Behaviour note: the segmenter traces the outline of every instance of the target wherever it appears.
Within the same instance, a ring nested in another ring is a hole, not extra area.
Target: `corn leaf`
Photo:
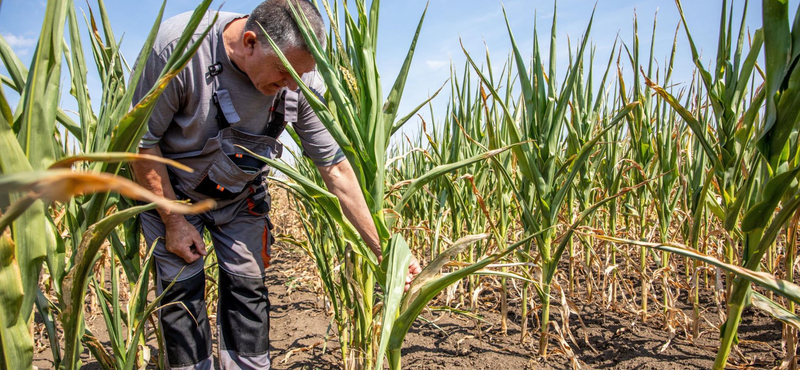
[[[747,268],[722,262],[714,257],[692,249],[684,245],[677,243],[655,243],[625,239],[602,235],[592,234],[587,234],[598,239],[620,244],[630,244],[673,253],[711,264],[725,270],[733,273],[739,277],[756,284],[784,297],[796,303],[800,303],[800,287],[794,283],[779,279],[768,273],[751,270]]]
[[[64,329],[64,359],[61,369],[70,370],[78,368],[80,347],[79,341],[84,331],[83,315],[84,307],[83,303],[88,283],[89,277],[96,260],[96,255],[109,233],[122,222],[142,212],[155,209],[158,204],[153,203],[130,208],[107,217],[92,226],[84,233],[80,247],[75,251],[76,255],[73,257],[75,265],[64,278],[63,285],[63,297],[61,318]]]
[[[788,325],[800,330],[800,316],[790,311],[767,297],[756,292],[751,292],[750,296],[751,298],[751,303],[756,307],[766,312],[776,319]]]
[[[408,268],[411,257],[411,252],[404,238],[399,234],[395,234],[390,241],[386,251],[387,253],[383,261],[382,266],[386,273],[386,282],[384,294],[383,315],[378,351],[376,355],[376,363],[374,369],[378,370],[383,369],[383,359],[392,331],[393,325],[397,316],[401,301],[403,298],[403,291],[405,284],[405,279],[408,272]]]

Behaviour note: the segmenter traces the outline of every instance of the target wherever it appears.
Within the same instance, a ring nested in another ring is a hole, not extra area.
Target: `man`
[[[286,122],[292,122],[302,142],[304,152],[317,166],[329,190],[339,198],[344,212],[377,256],[381,253],[376,230],[352,169],[338,146],[316,116],[264,36],[259,24],[267,31],[308,86],[321,98],[325,90],[321,79],[314,70],[315,63],[304,42],[285,0],[270,0],[261,4],[249,15],[223,13],[190,62],[169,84],[157,103],[138,152],[171,158],[193,167],[194,172],[173,171],[162,164],[136,161],[133,166],[137,182],[159,195],[172,199],[217,199],[218,209],[200,215],[184,216],[161,210],[141,215],[143,233],[149,246],[156,241],[155,253],[159,292],[174,281],[161,303],[160,322],[165,340],[168,365],[173,369],[209,369],[213,368],[211,333],[204,300],[205,277],[202,257],[208,254],[202,236],[203,229],[209,230],[219,264],[218,358],[223,369],[269,369],[269,304],[263,269],[268,265],[270,244],[269,195],[263,174],[264,166],[236,145],[241,145],[262,155],[278,157],[283,147],[275,140]],[[133,100],[140,100],[154,84],[190,17],[188,12],[163,22]],[[309,20],[318,39],[325,41],[324,24],[318,11],[309,1],[292,1]],[[409,268],[407,283],[421,270],[415,258]],[[214,17],[210,11],[197,30],[205,29]]]

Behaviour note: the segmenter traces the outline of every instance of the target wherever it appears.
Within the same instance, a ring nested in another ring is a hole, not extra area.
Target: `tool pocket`
[[[222,200],[227,200],[238,198],[244,190],[269,169],[263,162],[250,154],[241,147],[245,148],[260,156],[271,158],[279,158],[282,152],[282,144],[273,138],[266,136],[249,134],[229,127],[220,131],[217,136],[208,140],[201,152],[170,157],[196,170],[193,174],[180,171],[173,171],[182,190],[194,198],[212,198]]]
[[[247,212],[252,215],[257,216],[267,216],[271,208],[271,198],[266,185],[262,185],[251,188],[252,194],[247,199]]]

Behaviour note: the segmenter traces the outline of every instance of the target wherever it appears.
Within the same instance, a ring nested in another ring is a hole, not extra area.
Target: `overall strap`
[[[283,103],[285,107],[285,102],[287,93],[287,89],[283,88],[275,96],[273,104],[270,108],[270,118],[264,135],[277,139],[284,130],[286,123],[285,110],[282,112],[280,108],[282,103]]]
[[[208,67],[208,72],[212,78],[212,84],[213,90],[212,99],[217,111],[216,114],[216,119],[220,130],[230,127],[230,125],[221,107],[219,100],[218,91],[219,86],[218,75],[223,72],[223,67],[218,57],[218,45],[219,29],[215,29],[211,34],[211,52],[213,64]]]

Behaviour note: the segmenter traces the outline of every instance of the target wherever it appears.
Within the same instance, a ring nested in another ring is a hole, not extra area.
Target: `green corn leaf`
[[[113,130],[110,143],[107,150],[113,152],[130,152],[135,149],[146,130],[146,123],[150,116],[160,95],[173,78],[186,66],[198,49],[218,18],[217,13],[207,28],[195,36],[194,32],[204,16],[212,0],[204,0],[194,11],[185,30],[179,39],[158,80],[147,94],[132,109],[128,110],[132,102],[134,92],[154,43],[160,24],[166,1],[162,5],[154,24],[140,54],[133,72],[131,74],[131,82],[122,98],[116,114],[120,116],[119,123]],[[119,164],[111,164],[106,167],[106,171],[116,173],[119,168]],[[189,47],[189,42],[196,37],[196,41]]]
[[[288,165],[282,162],[269,158],[264,157],[250,151],[246,147],[236,146],[246,151],[251,155],[286,175],[288,177],[298,183],[308,195],[321,205],[343,230],[345,235],[356,247],[356,252],[366,258],[373,271],[379,271],[377,259],[373,252],[369,249],[360,237],[355,229],[346,219],[342,211],[338,198],[315,183],[310,179]]]
[[[11,81],[11,85],[6,81],[3,82],[12,87],[16,92],[21,92],[25,85],[28,77],[28,70],[14,52],[11,47],[4,38],[0,34],[0,56],[9,74]]]
[[[743,208],[744,204],[748,199],[756,180],[757,176],[748,176],[745,180],[745,182],[740,191],[740,195],[737,196],[733,204],[726,210],[723,227],[727,230],[733,230],[739,217],[740,210]],[[749,168],[754,174],[758,169],[758,167],[762,160],[757,156],[752,156]]]
[[[409,185],[404,194],[402,199],[394,206],[394,211],[400,215],[406,204],[414,193],[422,188],[427,183],[445,174],[466,166],[492,157],[522,143],[520,143],[489,151],[463,160],[455,163],[446,164],[440,165],[430,170],[423,175],[416,179]]]
[[[386,273],[386,288],[384,292],[383,316],[378,351],[376,355],[376,363],[374,369],[378,370],[383,369],[383,358],[392,332],[392,328],[398,313],[403,295],[403,291],[405,284],[405,279],[408,272],[408,268],[411,257],[411,252],[408,245],[403,237],[399,234],[394,234],[389,243],[387,249],[387,254],[384,258],[382,266]]]
[[[406,123],[423,107],[435,98],[444,87],[447,83],[447,80],[438,90],[427,99],[420,104],[416,107],[409,113],[396,121],[392,127],[391,133],[386,137],[389,138],[393,135]]]
[[[360,153],[367,153],[366,148],[357,135],[355,137],[347,135],[341,124],[349,125],[348,132],[355,132],[356,119],[349,104],[345,102],[344,88],[336,76],[336,72],[330,65],[317,44],[317,39],[310,35],[304,23],[300,23],[300,28],[317,64],[317,69],[325,81],[328,89],[333,98],[337,108],[347,118],[342,122],[338,121],[335,115],[326,105],[321,102],[302,80],[281,51],[268,34],[264,33],[276,54],[281,60],[284,66],[292,76],[317,116],[331,134],[353,167],[362,187],[362,191],[366,193],[364,171]],[[351,141],[352,137],[357,141]]]
[[[779,160],[785,160],[785,158],[781,159],[778,157],[787,150],[786,145],[792,134],[797,128],[798,117],[800,119],[800,68],[794,68],[788,76],[788,81],[786,89],[780,92],[780,99],[777,105],[778,113],[773,125],[769,131],[765,129],[759,142],[762,145],[768,145],[769,151],[767,158],[770,162],[770,168],[772,172],[777,171]],[[767,96],[767,106],[769,106],[769,96]]]
[[[14,126],[20,127],[15,141],[10,119],[10,111],[4,95],[0,95],[0,108],[2,115],[0,119],[0,138],[4,147],[0,167],[3,174],[12,174],[48,165],[56,157],[53,144],[59,89],[62,38],[67,7],[72,5],[71,1],[49,1],[46,8],[45,19],[29,73],[22,92]],[[42,238],[42,231],[46,230],[45,207],[41,201],[29,202],[30,208],[20,214],[12,229],[12,240],[16,246],[13,250],[16,254],[15,258],[24,295],[15,321],[5,322],[6,333],[16,338],[3,339],[3,351],[9,351],[6,361],[12,362],[10,368],[30,368],[32,364],[32,343],[29,334],[23,334],[32,315],[41,266],[47,252],[47,238]],[[24,197],[20,194],[11,194],[8,200],[15,203]]]
[[[31,171],[32,167],[28,161],[22,148],[16,137],[12,127],[12,123],[13,115],[1,88],[0,89],[0,145],[4,149],[3,154],[0,158],[0,173],[7,174],[19,172]]]
[[[570,166],[569,171],[562,185],[555,195],[551,203],[551,214],[548,216],[552,223],[557,217],[557,213],[561,210],[561,205],[575,177],[583,168],[590,155],[594,150],[595,145],[609,130],[613,128],[635,108],[640,103],[634,102],[623,107],[606,127],[602,130],[593,138],[584,144],[577,156]]]
[[[476,234],[462,237],[455,241],[451,247],[439,254],[425,266],[425,268],[414,278],[408,291],[405,295],[400,310],[405,311],[410,303],[418,296],[420,290],[426,283],[440,275],[441,270],[445,264],[458,255],[462,253],[471,245],[479,241],[484,240],[490,236],[490,234]]]
[[[31,368],[33,359],[33,339],[28,328],[28,320],[19,318],[23,302],[24,293],[20,266],[16,258],[16,245],[7,231],[0,233],[0,322],[0,340],[2,341],[0,363],[4,369],[18,369]]]
[[[560,123],[564,118],[575,82],[580,74],[580,69],[581,63],[576,62],[571,70],[563,87],[563,92],[558,99],[557,107],[550,123],[551,127],[547,132],[547,140],[546,145],[550,156],[554,156],[558,149],[557,141],[560,135]],[[582,61],[585,49],[588,42],[594,18],[595,10],[593,10],[587,27],[584,33],[579,50],[576,57],[576,61]],[[554,71],[555,59],[555,45],[551,45],[551,72],[551,79],[555,77]],[[554,17],[553,28],[555,31],[555,19]],[[551,86],[556,86],[552,83]]]
[[[65,276],[62,287],[63,291],[63,297],[61,318],[64,329],[64,360],[61,368],[67,370],[75,369],[79,361],[78,357],[80,349],[79,341],[83,331],[83,314],[84,308],[82,303],[86,292],[89,277],[96,260],[96,255],[109,233],[121,223],[142,212],[155,209],[157,204],[152,203],[146,205],[129,208],[111,215],[93,225],[84,233],[80,247],[74,253],[75,266]]]
[[[751,43],[750,50],[742,66],[737,85],[736,86],[736,92],[739,97],[743,97],[747,85],[747,81],[749,81],[764,42],[764,35],[762,29],[757,29],[754,34]]]
[[[761,259],[763,255],[775,241],[779,233],[789,221],[794,213],[800,208],[800,188],[790,197],[784,200],[781,208],[775,216],[770,224],[762,234],[757,247],[755,251],[750,252],[754,254],[752,258],[748,257],[745,267],[753,270],[757,270],[760,264]]]
[[[8,86],[18,93],[22,93],[24,89],[26,81],[28,77],[28,71],[4,39],[0,35],[0,57],[10,74],[11,78],[0,75],[0,80]],[[57,111],[56,119],[76,137],[83,138],[81,127],[77,124],[59,107]],[[14,122],[10,118],[9,122]]]
[[[506,25],[511,43],[517,69],[519,76],[522,93],[525,104],[525,110],[529,115],[535,111],[533,104],[533,87],[525,65],[525,61],[520,52],[513,34],[504,5],[502,8]],[[555,21],[555,14],[554,16],[554,23]],[[533,117],[529,117],[531,120]]]
[[[117,316],[113,310],[109,307],[109,303],[114,304],[113,293],[109,292],[101,286],[98,285],[96,278],[93,277],[89,279],[94,289],[98,294],[98,302],[101,309],[101,314],[109,334],[111,350],[107,356],[113,358],[117,368],[121,367],[126,362],[125,355],[121,350],[123,343],[120,339],[121,329],[116,323]],[[113,274],[119,271],[109,271],[112,277],[112,282],[114,279]],[[104,346],[101,351],[109,352]]]
[[[687,38],[688,39],[694,63],[700,74],[702,80],[711,98],[710,100],[716,113],[721,115],[722,108],[719,104],[719,100],[714,93],[713,82],[711,74],[704,67],[700,59],[700,55],[688,27],[684,14],[680,0],[675,0]]]
[[[480,270],[529,242],[535,235],[531,235],[522,239],[503,250],[488,256],[475,264],[426,283],[420,290],[418,296],[409,304],[407,309],[403,310],[395,322],[392,330],[387,353],[389,360],[390,368],[395,369],[400,369],[400,352],[404,338],[413,323],[430,300],[437,294],[447,287],[459,280],[475,272]]]
[[[537,191],[541,194],[546,193],[544,178],[535,164],[531,163],[529,158],[533,158],[529,145],[514,146],[512,150],[519,163],[520,170],[524,176],[535,184]],[[489,91],[502,110],[509,136],[512,142],[517,143],[522,142],[523,137],[518,128],[509,109],[497,92],[493,89],[489,87]],[[474,62],[462,44],[462,48],[468,61],[485,85],[491,86],[490,80],[486,76]]]
[[[750,294],[751,302],[754,306],[766,312],[776,319],[799,330],[800,330],[800,316],[792,312],[770,299],[756,292],[751,292]]]
[[[56,319],[51,308],[52,304],[43,294],[41,290],[37,290],[37,298],[35,303],[46,329],[53,358],[54,367],[58,367],[61,362],[61,355],[60,344],[58,340],[58,333],[56,327]]]
[[[47,267],[52,279],[56,283],[52,285],[57,297],[61,297],[61,282],[66,270],[66,248],[65,241],[58,232],[58,228],[51,216],[47,217],[45,234],[48,238],[47,244],[48,248],[46,260]]]
[[[765,40],[764,45],[766,68],[767,74],[765,79],[766,91],[766,113],[764,127],[759,141],[762,141],[771,132],[776,120],[777,101],[775,95],[779,90],[787,71],[789,59],[791,37],[788,19],[788,2],[777,0],[764,0],[762,4],[763,27]],[[769,160],[775,151],[780,152],[781,148],[770,149],[765,155]]]
[[[138,276],[133,288],[128,307],[128,313],[129,320],[134,319],[133,326],[134,326],[141,320],[145,318],[141,316],[147,306],[147,295],[149,291],[150,273],[151,268],[154,263],[153,253],[154,253],[158,240],[154,240],[150,247],[149,247],[143,264],[140,270],[141,272]]]
[[[64,28],[68,7],[72,6],[72,2],[68,0],[57,1],[52,0],[47,3],[45,18],[24,89],[20,96],[21,106],[21,113],[14,126],[19,127],[18,139],[33,168],[42,169],[49,165],[55,158],[55,150],[52,139],[54,134],[59,92],[59,81],[61,77],[62,44]]]
[[[383,107],[384,122],[394,122],[396,117],[400,101],[402,96],[417,42],[429,3],[427,3],[417,27],[406,57],[395,81],[395,82]],[[395,126],[387,126],[391,131],[384,133],[385,139],[384,146],[388,146],[391,133],[396,132]],[[377,13],[373,21],[377,24]]]
[[[175,278],[164,289],[160,295],[156,297],[151,303],[147,305],[141,314],[141,318],[135,326],[133,332],[132,332],[127,354],[127,358],[133,358],[138,350],[139,340],[143,334],[147,322],[146,318],[150,316],[160,307],[159,304],[167,293],[174,285],[182,273],[185,267],[178,272]],[[127,361],[125,364],[124,370],[133,370],[136,365],[136,361]],[[183,306],[184,309],[188,311],[188,308],[181,302],[173,302],[169,304],[175,304]],[[193,316],[192,319],[196,322]]]
[[[695,136],[701,144],[707,156],[711,161],[714,168],[722,168],[721,165],[719,156],[714,147],[708,142],[704,128],[691,112],[684,108],[679,101],[664,89],[656,84],[647,77],[645,77],[646,84],[660,96],[680,115],[695,134]]]
[[[96,125],[96,117],[92,109],[86,78],[87,74],[87,70],[78,26],[77,17],[74,6],[70,6],[68,10],[68,19],[70,38],[70,44],[72,48],[71,58],[73,67],[71,71],[72,79],[72,86],[69,92],[76,98],[79,110],[81,126],[79,141],[85,149],[90,129]]]
[[[746,233],[754,230],[764,228],[771,218],[785,191],[789,189],[789,185],[795,180],[800,172],[800,165],[790,171],[785,172],[776,176],[768,181],[764,186],[762,193],[764,197],[761,202],[757,203],[749,209],[742,220],[741,227],[742,232]]]
[[[692,225],[690,233],[690,246],[694,248],[698,245],[700,235],[700,231],[702,223],[702,219],[705,214],[704,210],[707,203],[708,196],[711,183],[713,177],[711,173],[705,174],[706,178],[703,184],[696,202],[692,211],[693,215],[692,221]]]
[[[125,362],[125,369],[133,369],[138,348],[140,344],[139,338],[141,337],[142,331],[138,329],[146,322],[149,315],[152,311],[148,311],[147,296],[150,289],[150,272],[153,268],[155,262],[154,253],[157,242],[155,239],[146,254],[145,260],[140,270],[141,271],[135,284],[132,289],[130,300],[127,306],[128,328],[135,328],[132,336],[128,340],[128,347],[126,350],[126,357],[130,360]],[[158,304],[166,291],[166,288],[153,304]],[[173,286],[174,281],[168,285]]]
[[[45,248],[41,233],[46,227],[43,202],[35,202],[33,207],[24,212],[14,225],[12,234],[0,228],[0,302],[0,338],[1,346],[0,367],[11,369],[31,368],[33,359],[33,341],[28,328],[28,321],[33,309],[33,295],[23,293],[36,291],[38,282],[38,267],[41,263]],[[6,174],[30,171],[31,167],[11,128],[11,110],[0,88],[0,145],[5,149],[0,157],[0,172]],[[22,200],[21,195],[11,194],[10,201]],[[34,249],[31,251],[20,251],[18,245]]]

